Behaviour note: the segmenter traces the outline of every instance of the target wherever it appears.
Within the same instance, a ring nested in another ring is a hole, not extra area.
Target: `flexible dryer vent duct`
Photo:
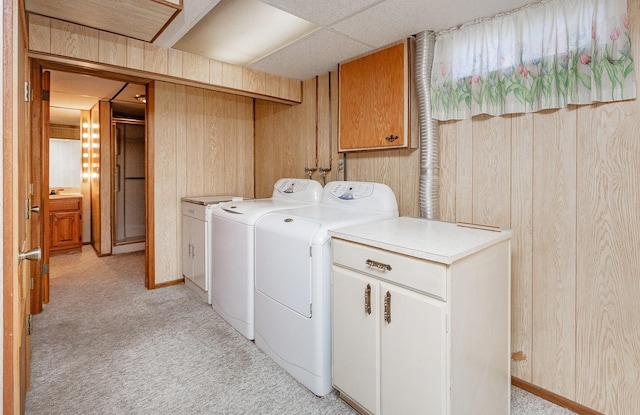
[[[435,34],[431,30],[416,34],[415,81],[418,102],[420,133],[421,170],[420,177],[420,216],[430,219],[439,219],[439,198],[438,194],[439,180],[439,145],[438,122],[432,118],[431,103],[431,73],[435,42]]]

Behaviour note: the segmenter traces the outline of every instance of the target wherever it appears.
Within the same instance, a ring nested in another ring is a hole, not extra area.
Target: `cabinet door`
[[[379,297],[382,309],[381,338],[381,414],[391,415],[396,414],[446,414],[446,303],[389,284],[381,283]]]
[[[193,265],[192,252],[192,229],[194,226],[195,219],[185,215],[183,215],[182,218],[182,273],[184,277],[193,280],[193,273],[192,269]]]
[[[409,79],[408,40],[339,65],[339,151],[344,151],[396,147],[407,147],[409,140]]]
[[[80,243],[81,245],[79,228],[80,222],[80,214],[77,212],[56,212],[50,215],[51,221],[51,247],[62,249],[76,246]]]
[[[197,220],[193,220],[191,233],[192,237],[192,255],[193,259],[192,270],[192,278],[195,284],[205,291],[208,289],[206,275],[206,229],[204,221]]]
[[[378,293],[378,283],[364,276],[334,265],[333,270],[333,374],[333,382],[334,386],[373,414],[379,414],[379,376],[378,363],[379,359],[378,334],[380,310],[377,303]],[[365,308],[367,295],[370,300],[370,313]]]

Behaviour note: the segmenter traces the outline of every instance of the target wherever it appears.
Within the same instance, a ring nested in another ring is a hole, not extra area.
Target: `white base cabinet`
[[[458,227],[454,224],[411,218],[399,218],[378,223],[332,231],[333,263],[332,267],[333,367],[333,384],[345,401],[362,413],[391,415],[430,414],[510,414],[509,314],[510,288],[510,231],[494,232]]]

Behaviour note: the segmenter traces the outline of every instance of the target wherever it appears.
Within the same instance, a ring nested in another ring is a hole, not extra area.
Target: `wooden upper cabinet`
[[[407,39],[401,42],[339,65],[339,152],[389,148],[406,148],[412,146],[410,117],[413,94],[411,90],[411,40]]]

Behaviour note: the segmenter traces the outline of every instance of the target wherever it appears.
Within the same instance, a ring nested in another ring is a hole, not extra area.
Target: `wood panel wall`
[[[152,87],[154,97],[149,108],[148,129],[151,137],[149,155],[153,159],[148,164],[152,166],[153,188],[151,192],[154,243],[152,260],[156,279],[149,284],[152,288],[182,279],[181,262],[181,198],[187,196],[224,195],[254,197],[253,99],[192,87],[157,81]]]
[[[301,105],[290,106],[256,99],[255,141],[256,197],[270,197],[273,192],[273,186],[278,179],[286,177],[308,178],[305,168],[315,169],[310,178],[323,183],[342,179],[342,173],[339,168],[341,157],[337,152],[337,77],[335,73],[315,77],[303,82],[303,101]],[[318,171],[319,167],[325,169],[331,169],[324,178]]]
[[[478,115],[473,120],[441,123],[442,173],[441,209],[444,219],[494,224],[513,229],[512,280],[512,375],[605,414],[640,414],[640,312],[637,304],[640,297],[640,258],[637,253],[640,242],[640,147],[637,134],[640,117],[640,102],[634,101],[577,107],[561,110],[492,118]],[[635,57],[640,55],[639,4],[629,3]],[[636,83],[640,86],[640,72],[636,72]]]
[[[230,92],[242,95],[288,103],[297,103],[301,101],[301,81],[273,75],[233,65],[174,49],[158,47],[150,43],[42,16],[29,14],[29,49],[32,56],[54,60],[91,69],[124,73],[159,80],[193,85],[202,88]]]

